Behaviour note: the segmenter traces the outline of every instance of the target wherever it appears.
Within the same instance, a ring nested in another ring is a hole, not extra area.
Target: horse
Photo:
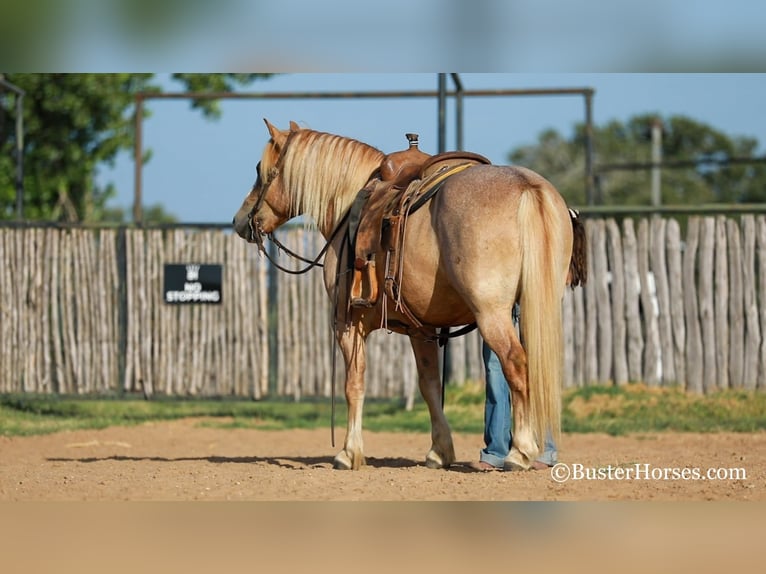
[[[438,330],[475,323],[483,339],[498,356],[511,391],[513,444],[505,463],[505,469],[529,469],[538,454],[546,432],[560,438],[561,390],[563,363],[562,297],[576,261],[573,250],[573,217],[560,193],[543,176],[521,166],[477,165],[446,178],[437,194],[421,209],[410,214],[402,248],[401,298],[423,325],[413,329],[412,321],[382,295],[371,308],[336,304],[334,333],[345,363],[345,397],[349,411],[343,449],[333,458],[334,469],[358,469],[365,464],[362,428],[365,387],[365,341],[370,333],[381,327],[409,336],[417,367],[419,390],[430,412],[431,444],[424,463],[428,468],[448,468],[456,462],[451,430],[443,411],[438,356]],[[324,261],[324,283],[329,297],[340,302],[349,301],[349,251],[346,238],[347,214],[356,196],[380,166],[385,154],[376,148],[354,139],[304,128],[291,121],[288,129],[280,130],[264,118],[269,136],[257,168],[257,179],[232,221],[238,235],[263,249],[263,238],[299,214],[311,219],[328,243]],[[512,308],[517,301],[521,307],[520,338],[513,324]],[[383,284],[384,254],[376,254],[379,284]]]

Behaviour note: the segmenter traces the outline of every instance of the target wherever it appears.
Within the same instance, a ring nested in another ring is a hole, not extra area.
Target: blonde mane
[[[381,164],[384,154],[378,149],[353,139],[307,129],[300,129],[292,134],[284,152],[281,168],[283,190],[289,197],[291,213],[303,214],[312,218],[320,230],[326,234],[331,232],[350,207],[360,189],[366,184],[372,174]]]

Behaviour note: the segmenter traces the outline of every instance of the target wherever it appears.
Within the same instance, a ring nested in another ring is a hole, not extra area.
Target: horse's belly
[[[440,264],[439,252],[431,234],[419,232],[415,225],[409,225],[412,233],[404,247],[403,268],[401,279],[401,291],[404,302],[415,316],[425,324],[437,326],[454,326],[468,324],[474,322],[474,314],[463,298],[451,283],[447,274]]]
[[[474,322],[474,315],[461,299],[447,296],[438,292],[434,292],[432,296],[426,301],[422,301],[415,299],[412,304],[407,303],[414,315],[420,319],[424,324],[442,327],[464,325]],[[404,291],[405,300],[407,301],[407,290]]]

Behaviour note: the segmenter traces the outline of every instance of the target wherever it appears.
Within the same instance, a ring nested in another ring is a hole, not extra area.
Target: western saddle
[[[355,251],[353,281],[350,296],[352,306],[370,307],[376,302],[378,295],[378,286],[374,256],[380,247],[381,229],[384,212],[392,197],[408,187],[411,181],[419,177],[422,165],[432,156],[421,151],[418,147],[418,135],[413,133],[405,134],[409,144],[407,149],[386,155],[377,172],[361,191],[357,201],[363,201],[357,234],[353,239]]]
[[[354,249],[354,269],[350,297],[351,306],[371,307],[377,302],[379,291],[375,263],[375,255],[381,248],[381,236],[386,226],[386,250],[397,253],[392,259],[397,261],[401,245],[399,220],[426,202],[438,190],[439,184],[456,171],[481,163],[490,164],[489,160],[481,155],[468,152],[446,152],[432,156],[421,151],[418,147],[418,134],[406,133],[409,148],[386,155],[380,167],[358,195],[355,203],[356,209],[361,210],[358,216],[358,226],[351,224],[350,239]],[[393,298],[398,287],[389,284],[394,276],[393,269],[386,269],[386,289]],[[394,265],[399,272],[400,265]]]

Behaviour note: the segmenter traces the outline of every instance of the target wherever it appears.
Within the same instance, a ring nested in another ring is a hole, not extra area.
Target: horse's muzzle
[[[240,216],[238,214],[234,216],[232,222],[233,228],[240,237],[251,243],[257,242],[255,222],[253,222],[253,218],[248,215],[246,216]]]
[[[263,239],[267,234],[263,232],[261,221],[257,218],[249,215],[240,219],[235,216],[233,223],[234,228],[238,235],[244,239],[249,243],[255,243],[260,251],[265,251]]]

